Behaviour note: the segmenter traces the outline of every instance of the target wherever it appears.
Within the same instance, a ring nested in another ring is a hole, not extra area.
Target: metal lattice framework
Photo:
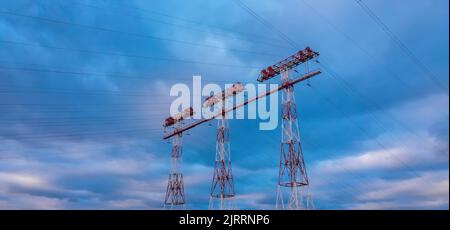
[[[236,195],[234,185],[234,180],[232,171],[231,156],[229,137],[229,130],[228,121],[225,119],[219,119],[218,122],[217,138],[216,149],[216,153],[214,165],[214,170],[212,183],[210,197],[209,209],[213,209],[228,210],[235,209],[235,197]]]
[[[232,170],[231,156],[230,139],[230,133],[229,124],[226,115],[225,109],[226,99],[233,96],[235,92],[228,94],[229,95],[222,93],[219,105],[222,110],[222,116],[218,119],[217,128],[216,155],[215,156],[214,169],[210,195],[209,209],[230,210],[235,209],[235,197],[236,195],[234,185],[234,180]],[[245,89],[241,85],[238,91],[241,92]],[[235,83],[230,89],[226,90],[232,92]]]
[[[309,182],[302,150],[299,132],[297,112],[293,87],[292,85],[282,90],[281,114],[282,116],[282,129],[281,148],[279,168],[278,186],[276,208],[281,209],[297,210],[300,209],[310,209],[312,201],[307,188]],[[289,71],[287,69],[281,73],[283,85],[284,84],[289,81]],[[285,197],[287,193],[287,200]]]
[[[240,83],[236,83],[230,88],[216,95],[206,98],[204,107],[215,106],[219,103],[222,108],[221,112],[208,118],[202,119],[183,127],[177,125],[172,132],[162,137],[166,139],[173,138],[172,155],[172,167],[169,179],[165,201],[165,206],[184,205],[185,201],[184,194],[183,177],[178,165],[181,158],[181,134],[191,129],[202,124],[218,118],[216,150],[213,178],[210,195],[209,209],[235,209],[235,190],[231,162],[231,156],[229,136],[230,134],[228,122],[226,117],[228,113],[276,92],[282,91],[282,134],[276,207],[278,209],[314,209],[312,196],[309,192],[309,181],[305,165],[300,139],[295,97],[293,88],[295,84],[309,79],[320,74],[319,70],[309,72],[295,79],[289,80],[289,71],[298,66],[320,55],[308,47],[293,55],[261,71],[258,81],[262,82],[270,79],[280,74],[282,75],[282,83],[278,88],[267,91],[253,98],[247,100],[230,108],[225,108],[225,99],[243,91],[244,87]],[[191,108],[184,111],[179,115],[167,118],[163,127],[173,126],[191,115],[195,112]]]
[[[260,82],[262,82],[268,80],[282,73],[283,71],[290,70],[296,67],[301,64],[305,63],[310,60],[320,55],[318,54],[320,53],[313,51],[310,47],[306,47],[305,49],[300,51],[277,63],[262,70],[258,79],[256,79]]]
[[[175,209],[173,208],[180,209],[184,209],[185,199],[184,188],[183,175],[181,171],[182,147],[181,138],[181,134],[175,136],[172,140],[171,169],[169,175],[166,193],[165,200],[164,204],[166,208]]]

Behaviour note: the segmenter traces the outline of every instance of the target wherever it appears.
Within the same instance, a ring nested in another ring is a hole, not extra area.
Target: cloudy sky
[[[191,84],[192,75],[201,75],[206,83],[255,82],[260,69],[307,46],[319,51],[323,74],[310,81],[311,87],[303,83],[295,88],[303,148],[316,209],[449,209],[448,85],[449,63],[448,0],[418,1],[393,1],[365,0],[367,5],[388,28],[380,26],[354,0],[301,0],[269,1],[243,0],[252,10],[272,26],[267,26],[233,1],[177,0],[154,1],[136,0],[50,0],[44,1],[18,0],[0,2],[0,209],[162,209],[169,168],[171,145],[162,139],[162,120],[168,116],[171,100],[169,90],[173,84],[182,82]],[[231,146],[238,207],[245,209],[274,209],[279,156],[280,128],[272,131],[258,131],[258,120],[235,120],[231,122]],[[215,149],[215,122],[192,130],[183,139],[183,170],[185,177],[187,208],[207,209]],[[291,45],[276,31],[281,31],[299,47]]]

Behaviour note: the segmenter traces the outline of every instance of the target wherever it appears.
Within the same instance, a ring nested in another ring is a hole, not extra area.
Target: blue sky
[[[192,75],[201,75],[206,83],[256,82],[260,69],[298,51],[232,1],[158,1],[118,0],[86,1],[64,0],[32,1],[1,1],[0,25],[0,209],[157,209],[162,207],[170,159],[170,145],[162,140],[162,121],[168,115],[171,101],[169,90],[172,85],[179,82],[190,83]],[[302,47],[309,46],[321,53],[319,60],[332,70],[311,80],[312,88],[302,84],[295,89],[303,147],[316,209],[448,209],[449,186],[448,105],[449,47],[448,0],[409,1],[407,8],[403,0],[387,1],[365,0],[367,4],[416,56],[434,73],[444,90],[436,86],[427,73],[408,57],[353,0],[293,1],[267,1],[243,0],[247,5]],[[258,120],[231,121],[231,146],[238,207],[245,209],[269,209],[274,208],[279,155],[280,129],[272,131],[258,131]],[[187,208],[207,209],[215,147],[215,123],[194,129],[183,140],[183,169],[185,177]]]

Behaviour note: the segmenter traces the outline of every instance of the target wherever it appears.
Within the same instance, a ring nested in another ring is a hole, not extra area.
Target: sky
[[[295,0],[274,1],[241,0],[273,27],[267,26],[233,1],[177,0],[154,1],[134,0],[50,0],[44,1],[18,0],[0,2],[0,209],[162,209],[170,165],[171,144],[162,139],[164,132],[162,122],[169,114],[170,103],[175,99],[169,95],[171,86],[177,83],[192,84],[192,75],[201,75],[205,83],[223,84],[236,82],[255,83],[260,70],[308,46],[321,53],[318,59],[323,65],[311,65],[324,72],[306,84],[296,85],[295,91],[303,151],[311,185],[310,191],[317,209],[449,209],[449,98],[448,93],[449,65],[449,2],[444,0],[421,1],[411,0],[406,8],[403,0],[364,0],[366,4],[399,40],[394,40],[353,0]],[[231,153],[235,182],[237,207],[241,209],[271,209],[275,208],[281,130],[259,131],[259,120],[231,120]],[[183,136],[183,168],[187,209],[207,209],[214,162],[216,124],[212,122],[191,130]],[[281,36],[280,31],[299,46],[294,48]]]

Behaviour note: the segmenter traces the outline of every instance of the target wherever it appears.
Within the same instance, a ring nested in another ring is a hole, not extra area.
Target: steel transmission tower
[[[214,166],[213,179],[211,189],[209,207],[210,210],[216,209],[223,210],[229,210],[236,209],[235,204],[235,197],[236,195],[234,185],[234,181],[233,177],[231,160],[230,141],[229,137],[230,135],[230,131],[228,121],[226,118],[225,107],[225,95],[222,101],[223,106],[222,109],[222,115],[217,124],[217,131],[216,152]]]
[[[185,199],[184,190],[183,175],[181,171],[182,147],[181,138],[182,134],[178,134],[172,138],[172,146],[171,165],[165,199],[164,206],[165,204],[165,208],[172,209],[184,209]]]
[[[182,131],[172,137],[171,165],[169,175],[164,204],[164,207],[168,209],[184,209],[185,201],[184,187],[183,176],[181,169],[182,151]],[[178,114],[175,115],[168,118],[164,121],[164,127],[168,127],[172,126],[176,130],[180,130],[180,122],[194,114],[192,107],[191,107]]]
[[[307,47],[300,51],[277,63],[262,70],[258,79],[261,82],[266,81],[278,75],[281,75],[282,85],[285,86],[282,91],[281,111],[282,119],[282,128],[281,147],[276,208],[279,209],[309,209],[313,208],[312,199],[308,188],[309,182],[306,170],[301,144],[299,132],[297,112],[294,91],[294,87],[289,78],[289,71],[302,64],[307,64],[308,61],[318,56],[320,53],[313,51],[311,48]]]
[[[278,91],[282,91],[282,135],[276,209],[314,209],[312,196],[309,192],[309,182],[304,161],[300,139],[294,91],[294,85],[321,74],[320,70],[312,71],[293,79],[289,79],[289,71],[298,66],[320,55],[314,51],[310,47],[306,48],[277,63],[262,70],[258,79],[260,83],[282,74],[282,83],[277,89],[271,90],[229,108],[225,108],[225,99],[245,90],[243,84],[237,83],[221,93],[208,97],[202,106],[208,108],[221,102],[221,111],[210,117],[192,123],[184,127],[178,127],[172,132],[164,136],[163,139],[173,138],[172,162],[173,166],[171,172],[165,201],[166,205],[184,204],[183,178],[177,162],[181,159],[181,137],[182,133],[219,117],[217,131],[216,154],[214,166],[213,180],[210,193],[209,209],[235,209],[235,195],[234,181],[231,164],[230,145],[229,138],[230,132],[226,114]],[[172,126],[185,118],[193,115],[194,111],[191,108],[165,120],[164,127]]]
[[[306,188],[309,184],[309,182],[304,161],[299,133],[298,120],[296,109],[296,104],[293,87],[292,85],[282,90],[281,112],[282,118],[282,128],[281,147],[277,196],[276,209],[289,209],[293,210],[302,209],[310,209],[312,200],[310,198],[309,192]],[[289,70],[286,69],[281,72],[282,84],[289,82]]]

